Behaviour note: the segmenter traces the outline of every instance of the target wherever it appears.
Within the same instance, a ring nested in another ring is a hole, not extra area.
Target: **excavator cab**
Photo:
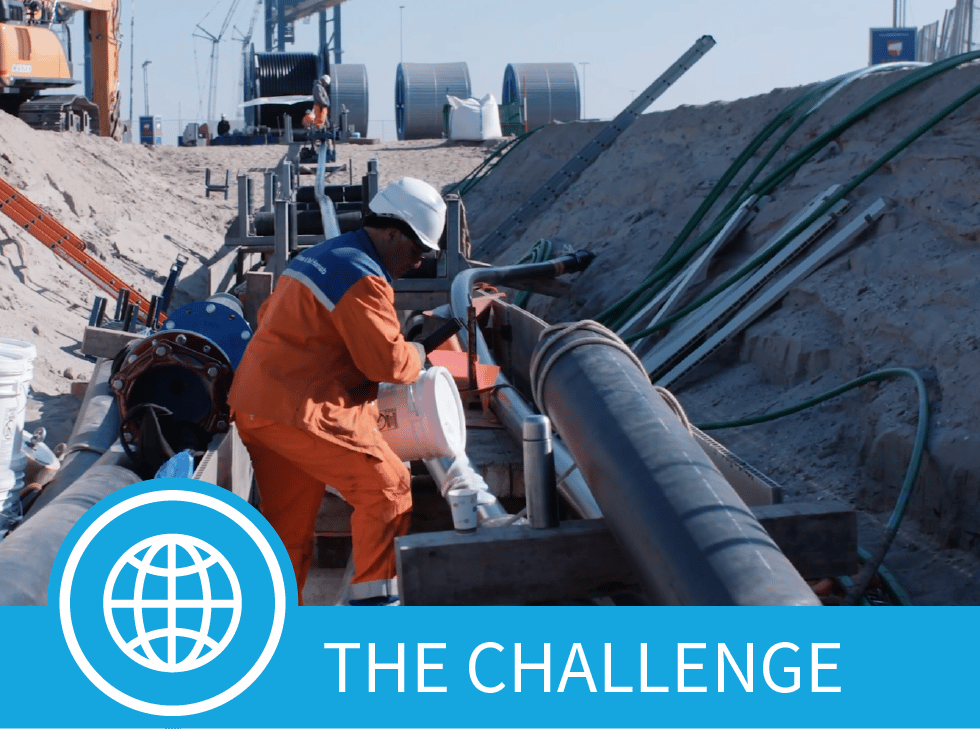
[[[83,4],[70,0],[55,3],[48,0],[0,0],[0,110],[18,116],[32,127],[41,129],[100,133],[106,136],[116,136],[116,119],[118,112],[118,91],[114,92],[118,70],[118,53],[114,34],[108,32],[109,24],[119,21],[114,15],[115,0],[84,0]],[[81,95],[39,95],[42,90],[67,89],[76,85],[70,59],[58,35],[51,28],[52,23],[67,23],[77,9],[85,9],[88,35],[92,38],[94,67],[107,69],[107,78],[95,77],[93,87],[97,103]]]

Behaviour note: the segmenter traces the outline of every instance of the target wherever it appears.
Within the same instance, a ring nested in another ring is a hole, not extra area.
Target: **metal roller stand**
[[[555,481],[555,465],[550,421],[546,416],[535,415],[525,418],[523,432],[523,451],[524,481],[527,504],[528,520],[532,528],[544,529],[557,527],[559,523],[557,491]]]

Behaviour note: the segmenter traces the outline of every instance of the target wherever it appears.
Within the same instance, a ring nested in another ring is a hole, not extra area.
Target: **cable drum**
[[[513,63],[507,65],[504,75],[502,93],[502,103],[506,105],[527,100],[527,128],[532,129],[552,121],[576,121],[580,119],[580,89],[577,71],[573,63]]]
[[[335,64],[330,69],[331,83],[331,124],[338,128],[340,124],[340,113],[342,104],[348,111],[348,125],[366,138],[369,120],[369,106],[368,83],[366,66],[362,64]]]
[[[400,63],[397,68],[395,91],[395,107],[397,134],[399,140],[441,138],[445,131],[444,107],[447,103],[446,96],[451,95],[464,99],[471,97],[471,86],[467,63],[463,62],[436,64]]]
[[[253,98],[300,95],[310,96],[317,76],[317,54],[283,53],[256,53],[254,59],[254,67]],[[289,104],[265,104],[259,107],[256,116],[257,125],[279,128],[282,126],[282,115],[288,113],[292,119],[294,129],[302,129],[302,120],[306,111],[312,107],[312,101]]]

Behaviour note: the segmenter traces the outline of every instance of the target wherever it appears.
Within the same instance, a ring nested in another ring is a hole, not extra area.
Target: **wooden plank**
[[[193,478],[214,484],[229,491],[246,500],[250,497],[253,471],[248,453],[237,432],[237,427],[232,423],[228,432],[215,436],[194,472]]]
[[[257,317],[258,311],[264,301],[271,295],[273,288],[273,273],[263,271],[256,271],[245,273],[245,291],[241,299],[245,318],[254,331],[257,326]]]
[[[143,337],[136,333],[97,327],[87,326],[84,331],[81,346],[82,354],[98,358],[113,359],[121,349],[134,340],[142,339]]]

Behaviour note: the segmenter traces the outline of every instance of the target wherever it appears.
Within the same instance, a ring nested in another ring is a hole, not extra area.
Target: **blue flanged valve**
[[[239,364],[252,333],[236,298],[227,294],[218,294],[206,300],[181,307],[170,316],[162,329],[132,343],[117,356],[110,382],[120,408],[122,442],[138,466],[153,472],[175,453],[186,450],[198,453],[204,450],[214,435],[227,432],[231,424],[227,399],[235,369]]]
[[[235,297],[229,294],[219,293],[202,302],[197,302],[184,306],[173,312],[164,324],[162,332],[181,331],[196,334],[209,340],[220,349],[233,368],[237,368],[253,332],[243,316],[241,304]]]

